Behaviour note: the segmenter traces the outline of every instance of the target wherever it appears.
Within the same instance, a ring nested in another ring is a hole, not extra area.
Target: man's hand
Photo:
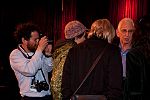
[[[52,54],[52,44],[49,44],[45,47],[44,52],[44,53],[46,57],[50,57]]]
[[[46,36],[43,36],[39,41],[38,47],[37,50],[42,52],[46,47],[48,44],[48,40]]]

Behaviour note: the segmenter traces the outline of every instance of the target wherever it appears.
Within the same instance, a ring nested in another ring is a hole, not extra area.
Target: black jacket
[[[128,98],[127,100],[148,100],[145,98],[148,98],[150,87],[150,83],[148,83],[150,78],[148,77],[150,72],[150,62],[149,64],[150,60],[150,59],[146,58],[144,54],[144,50],[143,52],[142,47],[136,47],[138,48],[134,48],[130,50],[127,54],[126,63],[127,61],[127,86],[126,91]]]
[[[102,94],[110,98],[109,100],[120,100],[120,96],[122,95],[122,86],[121,88],[122,80],[122,65],[120,51],[118,47],[107,43],[107,41],[100,39],[95,38],[91,38],[80,44],[70,49],[64,67],[62,79],[62,92],[63,98],[64,100],[68,100],[77,88],[89,70],[89,69],[98,55],[103,49],[107,44],[108,46],[108,47],[105,52],[101,59],[95,67],[95,68],[85,82],[81,87],[77,93],[78,94]]]

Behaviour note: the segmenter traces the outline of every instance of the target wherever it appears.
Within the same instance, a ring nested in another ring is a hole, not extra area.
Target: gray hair
[[[133,27],[134,25],[135,27],[134,22],[131,18],[124,18],[119,22],[118,27],[118,31],[120,31],[120,29],[123,23],[129,23],[133,25]]]

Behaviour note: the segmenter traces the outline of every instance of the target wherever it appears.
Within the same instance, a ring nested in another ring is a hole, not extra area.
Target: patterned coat
[[[62,46],[61,46],[54,51],[53,55],[54,61],[54,65],[52,73],[51,83],[50,81],[51,90],[54,100],[61,100],[61,88],[62,76],[63,68],[66,58],[66,57],[68,53],[69,49],[73,47],[74,43],[70,42],[67,42],[67,43]]]

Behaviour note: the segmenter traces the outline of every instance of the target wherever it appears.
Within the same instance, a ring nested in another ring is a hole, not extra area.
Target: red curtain
[[[147,0],[110,0],[110,9],[109,16],[110,14],[110,19],[115,28],[117,28],[117,25],[120,20],[125,17],[128,17],[133,19],[134,21],[143,16],[147,14],[148,9],[147,6],[148,8],[147,3],[148,5]]]
[[[37,9],[33,18],[34,21],[37,22],[42,29],[47,35],[50,39],[54,40],[54,44],[55,44],[57,40],[62,39],[64,39],[64,30],[65,26],[69,21],[77,19],[76,18],[76,0],[48,0],[45,4],[47,5],[43,6],[43,10],[42,8],[38,8],[38,11]]]
[[[62,0],[62,26],[61,30],[62,28],[61,38],[64,39],[64,30],[65,26],[68,22],[76,19],[76,0]]]

